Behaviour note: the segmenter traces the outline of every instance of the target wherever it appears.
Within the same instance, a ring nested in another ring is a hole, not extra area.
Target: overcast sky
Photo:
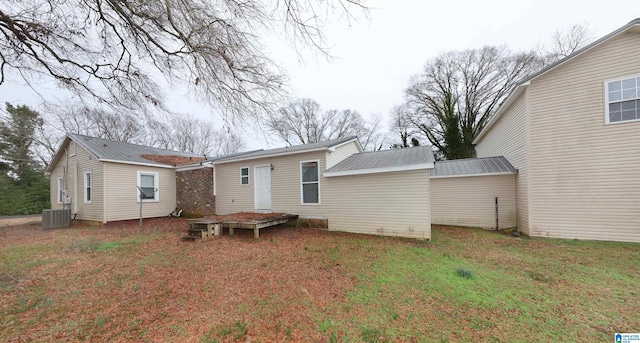
[[[334,57],[330,62],[309,52],[302,52],[302,62],[291,47],[275,39],[266,42],[270,55],[289,73],[291,98],[306,97],[315,99],[324,109],[354,109],[366,116],[376,113],[388,117],[392,107],[402,102],[403,93],[411,76],[420,72],[425,62],[443,52],[481,47],[485,45],[507,45],[513,50],[528,50],[550,39],[556,30],[569,28],[573,24],[588,23],[594,38],[598,38],[622,26],[640,15],[639,1],[512,1],[489,0],[481,1],[455,1],[377,0],[366,2],[371,7],[369,19],[362,17],[349,23],[339,20],[327,26],[327,42]],[[38,108],[40,103],[31,91],[6,82],[0,88],[0,101],[28,105]],[[169,104],[174,110],[202,115],[211,115],[211,111],[188,96],[187,92],[174,90]],[[282,142],[266,139],[261,138],[246,138],[247,149],[283,146]],[[54,96],[52,83],[42,83],[40,90],[47,96]]]

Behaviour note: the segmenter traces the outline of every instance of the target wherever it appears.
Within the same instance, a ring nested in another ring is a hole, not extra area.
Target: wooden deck
[[[188,219],[187,223],[189,227],[187,236],[182,238],[186,240],[193,240],[200,239],[205,241],[211,238],[222,234],[222,228],[228,228],[230,236],[234,236],[236,229],[245,229],[254,231],[254,239],[259,239],[259,233],[260,229],[266,228],[286,223],[297,219],[299,215],[283,214],[275,216],[266,215],[262,218],[256,218],[244,220],[225,220],[222,218],[204,218]]]

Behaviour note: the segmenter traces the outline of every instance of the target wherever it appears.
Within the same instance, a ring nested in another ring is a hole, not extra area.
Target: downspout
[[[495,197],[495,219],[496,231],[500,230],[499,229],[499,212],[498,197]]]
[[[107,163],[105,162],[99,162],[102,163],[103,168],[103,173],[102,177],[103,181],[103,190],[102,188],[103,194],[103,224],[107,224],[107,215],[108,211],[107,200],[107,170]]]

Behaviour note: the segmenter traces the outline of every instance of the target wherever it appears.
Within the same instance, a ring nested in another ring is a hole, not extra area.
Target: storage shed
[[[465,159],[436,162],[434,167],[431,171],[431,220],[433,224],[476,227],[491,229],[502,229],[516,227],[515,178],[517,171],[503,156],[493,157]]]

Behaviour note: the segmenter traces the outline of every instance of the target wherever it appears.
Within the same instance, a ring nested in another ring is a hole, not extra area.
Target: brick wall
[[[201,169],[182,171],[176,172],[176,199],[177,207],[183,210],[183,216],[187,216],[194,217],[215,214],[215,197],[213,194],[213,168],[201,168]]]

